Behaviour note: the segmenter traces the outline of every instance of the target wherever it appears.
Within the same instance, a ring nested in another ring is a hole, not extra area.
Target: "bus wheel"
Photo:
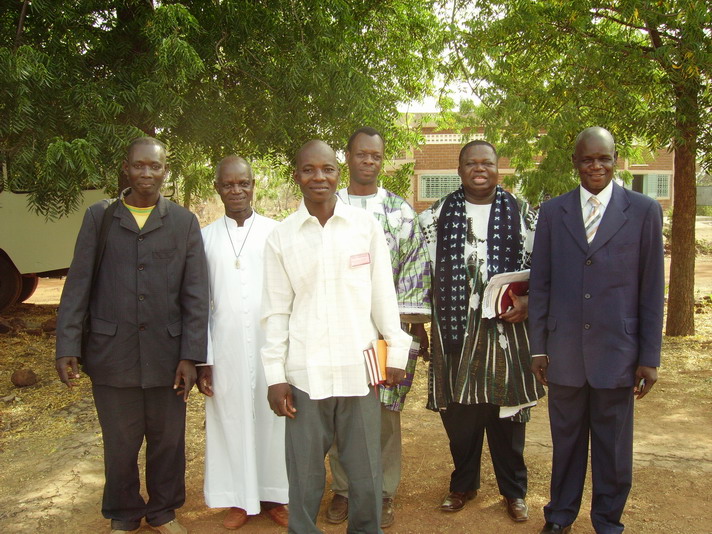
[[[20,293],[16,301],[19,303],[24,302],[30,298],[34,293],[38,285],[39,278],[37,274],[31,273],[33,274],[26,274],[22,275],[22,285]]]
[[[0,254],[0,313],[8,307],[16,302],[23,286],[22,281],[22,277],[10,260],[4,254]]]

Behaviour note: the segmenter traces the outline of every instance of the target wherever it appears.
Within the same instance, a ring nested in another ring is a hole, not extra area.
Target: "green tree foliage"
[[[285,162],[305,140],[317,137],[341,148],[354,128],[368,124],[380,129],[389,138],[389,148],[394,154],[409,142],[409,133],[397,125],[397,104],[426,94],[435,72],[441,39],[431,2],[419,0],[301,1],[173,0],[15,0],[0,3],[0,153],[7,189],[31,191],[31,207],[53,218],[75,209],[81,189],[88,186],[103,187],[115,193],[120,163],[128,140],[143,133],[157,136],[171,146],[172,177],[179,186],[179,196],[187,203],[208,191],[212,176],[210,166],[228,153]]]
[[[616,137],[620,153],[625,156],[641,142],[651,150],[668,146],[675,151],[674,195],[675,208],[672,228],[672,259],[667,328],[667,335],[694,334],[694,268],[695,160],[702,161],[708,168],[712,162],[712,96],[709,83],[712,73],[712,13],[707,2],[688,0],[633,1],[551,0],[453,2],[450,74],[468,81],[481,105],[467,103],[462,111],[468,112],[472,125],[484,125],[487,138],[497,143],[503,155],[509,156],[518,173],[520,190],[529,198],[537,201],[543,191],[556,196],[577,184],[569,163],[575,136],[582,128],[596,124],[608,128]]]

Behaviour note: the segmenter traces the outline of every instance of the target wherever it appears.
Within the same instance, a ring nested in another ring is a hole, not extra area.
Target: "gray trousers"
[[[289,532],[295,534],[320,534],[321,530],[315,524],[324,492],[326,471],[324,462],[326,454],[332,444],[336,443],[341,454],[340,459],[349,479],[349,514],[347,534],[383,534],[380,528],[382,499],[381,459],[380,454],[380,403],[373,389],[364,397],[334,397],[313,401],[307,394],[292,386],[294,405],[297,410],[295,419],[286,419],[286,456],[289,485]]]
[[[394,499],[401,477],[401,457],[402,453],[401,436],[401,412],[389,410],[381,405],[381,452],[383,484],[383,497]],[[340,462],[338,448],[335,443],[329,451],[329,459],[332,476],[332,483],[331,488],[333,492],[348,498],[348,478]]]

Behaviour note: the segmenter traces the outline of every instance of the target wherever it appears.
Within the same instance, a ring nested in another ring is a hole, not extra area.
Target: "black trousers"
[[[450,449],[455,468],[451,475],[450,492],[463,492],[480,489],[481,456],[485,431],[500,493],[507,498],[525,498],[527,491],[527,470],[523,458],[526,424],[521,422],[514,422],[509,418],[499,419],[499,407],[491,404],[480,404],[468,405],[453,403],[440,413],[450,444]]]
[[[102,430],[104,447],[105,481],[102,509],[104,517],[112,520],[112,528],[131,530],[139,527],[143,517],[153,526],[159,526],[175,519],[175,510],[183,505],[185,500],[185,424],[186,406],[183,400],[171,387],[160,387],[143,389],[139,387],[123,388],[93,385],[93,394],[99,420]],[[147,504],[140,493],[138,456],[144,437],[146,441],[146,486],[149,499]]]

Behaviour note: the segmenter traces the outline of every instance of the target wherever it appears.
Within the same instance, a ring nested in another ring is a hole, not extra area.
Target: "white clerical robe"
[[[288,503],[288,486],[285,457],[285,421],[270,410],[267,398],[267,387],[260,355],[264,337],[259,322],[263,284],[263,251],[266,238],[277,222],[254,213],[240,228],[233,219],[223,217],[204,228],[202,232],[209,271],[211,306],[209,328],[208,363],[213,365],[213,398],[206,398],[206,442],[204,495],[208,507],[240,507],[250,515],[260,514],[260,501]]]

